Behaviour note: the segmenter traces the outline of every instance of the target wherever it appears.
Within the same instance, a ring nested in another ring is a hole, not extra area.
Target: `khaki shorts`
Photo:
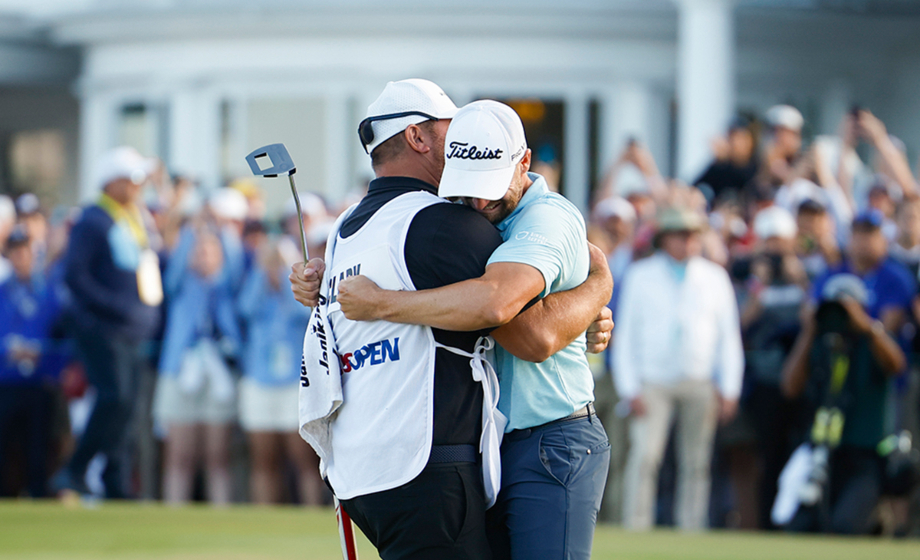
[[[206,383],[200,390],[193,393],[183,391],[176,376],[162,376],[158,377],[153,404],[153,415],[157,421],[167,424],[225,424],[233,422],[236,418],[237,406],[234,398],[227,401],[219,401],[212,396]]]
[[[297,432],[299,428],[298,407],[298,401],[299,383],[280,386],[265,386],[245,378],[240,382],[239,409],[240,424],[245,431],[290,432]]]

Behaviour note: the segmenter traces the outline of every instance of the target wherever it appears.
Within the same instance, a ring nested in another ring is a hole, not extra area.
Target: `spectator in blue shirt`
[[[812,298],[815,302],[820,301],[825,285],[830,278],[839,274],[848,273],[854,274],[862,279],[868,292],[866,310],[871,317],[882,322],[888,333],[899,333],[910,312],[912,300],[917,290],[915,281],[905,267],[889,256],[887,240],[882,232],[884,217],[878,210],[871,209],[859,214],[853,221],[851,245],[847,257],[840,263],[832,267],[823,275],[815,280],[812,292]]]
[[[904,267],[888,256],[887,240],[882,230],[884,216],[877,210],[868,210],[854,218],[849,256],[814,283],[813,302],[837,302],[847,314],[842,319],[828,305],[804,310],[802,329],[783,370],[783,392],[790,399],[804,394],[816,413],[815,427],[822,426],[821,414],[838,415],[844,428],[834,437],[821,437],[818,429],[812,430],[812,445],[828,450],[826,484],[816,484],[817,497],[803,502],[788,527],[794,530],[821,530],[849,534],[866,534],[870,529],[871,516],[882,492],[885,469],[876,449],[886,434],[886,409],[890,387],[889,378],[904,371],[906,363],[903,340],[899,341],[897,334],[905,323],[916,288],[912,277]],[[835,360],[841,355],[846,357],[846,366],[838,371]],[[818,505],[823,492],[829,496],[825,505]]]
[[[819,515],[814,508],[801,508],[789,526],[795,530],[827,530],[838,533],[861,534],[868,532],[870,516],[880,498],[885,469],[876,449],[885,434],[887,404],[891,387],[889,378],[904,372],[906,340],[899,334],[906,323],[917,286],[909,271],[889,255],[887,240],[883,231],[884,216],[879,210],[871,209],[858,214],[852,223],[852,240],[847,258],[814,282],[812,296],[814,304],[826,300],[848,274],[862,279],[865,297],[845,299],[850,325],[833,325],[856,336],[848,352],[850,366],[839,402],[845,421],[839,445],[830,455],[831,504],[829,514]],[[806,310],[806,320],[783,372],[783,389],[787,397],[795,397],[804,393],[812,396],[812,406],[826,404],[825,398],[827,373],[820,374],[820,368],[828,363],[832,349],[828,349],[821,329],[817,329],[814,308]]]
[[[257,263],[245,279],[238,301],[238,310],[246,325],[248,335],[243,354],[243,377],[240,384],[240,422],[249,439],[251,463],[250,486],[252,500],[257,503],[279,502],[283,478],[283,460],[286,455],[297,468],[299,501],[304,504],[320,505],[325,487],[319,475],[319,461],[314,451],[302,441],[298,432],[298,398],[303,337],[309,320],[310,310],[298,303],[284,281],[291,264],[299,259],[299,251],[287,237],[262,244]]]
[[[165,289],[170,299],[153,408],[154,417],[167,428],[164,473],[164,499],[175,505],[191,500],[194,478],[200,460],[205,465],[208,499],[215,504],[228,504],[231,498],[231,481],[229,469],[229,446],[232,423],[236,416],[236,383],[228,363],[238,355],[241,339],[234,308],[233,284],[239,280],[233,277],[224,244],[215,229],[204,225],[185,229],[166,269]]]
[[[0,495],[8,495],[9,490],[2,476],[7,470],[14,430],[22,430],[24,437],[27,462],[28,493],[33,497],[44,497],[47,490],[47,467],[53,400],[47,385],[55,382],[62,363],[62,345],[52,339],[51,333],[60,315],[61,306],[56,291],[51,288],[40,273],[35,273],[33,250],[25,230],[18,228],[9,236],[5,253],[13,268],[13,274],[0,285]]]

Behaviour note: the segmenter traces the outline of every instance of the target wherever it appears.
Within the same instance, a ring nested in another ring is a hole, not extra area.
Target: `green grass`
[[[66,508],[57,502],[22,502],[0,501],[0,559],[152,559],[185,560],[285,559],[336,560],[341,559],[334,515],[330,509],[265,508],[242,506],[219,510],[198,506],[175,509],[156,504],[106,503],[94,508]],[[595,538],[594,558],[625,560],[795,560],[920,559],[920,544],[916,541],[895,542],[875,539],[854,539],[718,532],[688,535],[663,530],[645,534],[633,534],[611,527],[600,527]],[[361,537],[360,554],[364,560],[378,558],[370,544]]]

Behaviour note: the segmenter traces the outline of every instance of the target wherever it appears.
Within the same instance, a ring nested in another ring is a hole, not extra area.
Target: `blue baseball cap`
[[[861,212],[855,216],[852,223],[852,227],[863,226],[868,226],[876,229],[880,228],[884,222],[884,216],[882,212],[874,208],[870,208]]]

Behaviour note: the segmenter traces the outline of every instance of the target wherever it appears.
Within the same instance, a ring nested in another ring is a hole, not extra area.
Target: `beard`
[[[501,203],[498,207],[496,213],[489,217],[488,218],[492,224],[496,225],[503,221],[516,210],[519,200],[511,199],[502,199]]]
[[[518,206],[520,199],[513,196],[509,193],[506,197],[498,201],[492,202],[482,210],[476,210],[491,223],[495,225],[500,223],[513,213]],[[466,204],[472,206],[469,199],[465,199]]]
[[[485,218],[494,225],[501,223],[516,210],[524,194],[525,186],[517,175],[512,180],[511,184],[502,199],[490,202],[481,210],[476,210]],[[470,198],[464,198],[464,202],[468,205],[475,208]]]

